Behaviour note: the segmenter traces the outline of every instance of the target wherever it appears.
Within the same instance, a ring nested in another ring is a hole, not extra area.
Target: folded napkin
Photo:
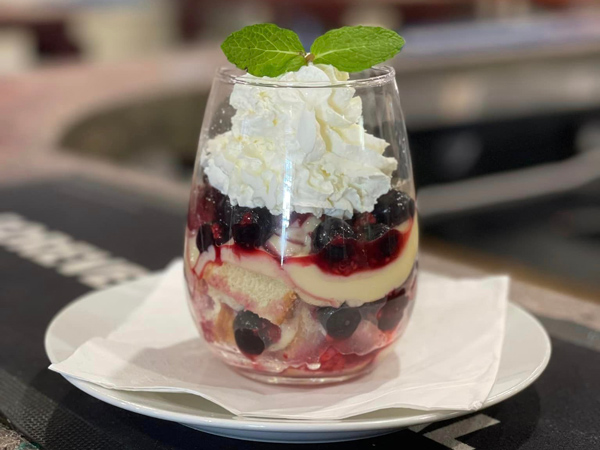
[[[182,263],[179,259],[167,268],[156,288],[133,313],[124,318],[121,326],[105,338],[96,337],[83,344],[66,360],[49,367],[56,372],[112,389],[196,394],[238,415],[272,418],[316,419],[340,419],[385,408],[408,408],[424,410],[474,410],[480,408],[490,391],[497,373],[504,334],[509,278],[493,277],[478,279],[454,279],[423,272],[419,274],[418,292],[412,318],[404,335],[394,349],[372,373],[352,381],[331,386],[297,387],[265,384],[247,379],[226,366],[213,356],[204,340],[199,337],[187,308]]]

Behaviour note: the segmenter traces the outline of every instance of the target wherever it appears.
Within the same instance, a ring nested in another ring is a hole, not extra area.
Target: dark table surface
[[[4,230],[1,224],[18,216],[22,223],[36,223],[41,225],[36,233],[61,233],[62,238],[85,242],[109,254],[105,254],[107,264],[133,275],[162,268],[181,252],[185,213],[139,193],[127,192],[84,179],[68,178],[4,188],[0,189],[0,448],[31,448],[24,443],[7,447],[9,441],[2,441],[8,427],[16,430],[34,445],[46,449],[145,449],[279,448],[280,444],[255,443],[224,438],[192,430],[180,425],[135,414],[103,403],[74,388],[59,375],[46,369],[49,363],[42,346],[46,327],[54,315],[69,302],[92,289],[82,277],[61,275],[60,261],[43,262],[44,247],[36,247],[35,237]],[[588,450],[600,448],[600,333],[579,324],[541,317],[552,335],[553,355],[546,372],[530,387],[507,401],[465,417],[352,443],[312,444],[312,448],[359,448],[480,449],[575,449]],[[107,276],[105,285],[122,278]]]

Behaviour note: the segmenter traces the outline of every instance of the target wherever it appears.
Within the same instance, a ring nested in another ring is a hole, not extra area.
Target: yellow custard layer
[[[338,276],[323,272],[317,265],[304,266],[297,264],[284,264],[283,269],[288,275],[299,295],[304,301],[318,306],[331,305],[338,306],[345,302],[349,306],[354,307],[380,299],[390,292],[403,284],[410,274],[417,256],[418,246],[418,228],[416,219],[409,237],[400,255],[393,261],[383,267],[346,276]]]

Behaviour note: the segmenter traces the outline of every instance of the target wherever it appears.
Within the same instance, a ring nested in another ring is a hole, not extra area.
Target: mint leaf
[[[356,72],[370,68],[391,58],[401,50],[405,43],[404,39],[395,32],[380,27],[360,26],[344,27],[329,31],[315,40],[310,49],[314,64],[331,64],[339,70],[349,72]]]
[[[228,60],[239,68],[246,70],[252,75],[261,76],[275,77],[289,71],[295,71],[307,63],[305,57],[306,53],[296,33],[290,30],[284,29],[269,23],[248,26],[230,35],[223,43],[221,47]]]

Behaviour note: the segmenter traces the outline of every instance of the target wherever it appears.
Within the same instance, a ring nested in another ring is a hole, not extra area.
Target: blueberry
[[[390,257],[395,253],[399,246],[400,242],[399,234],[396,230],[386,233],[377,243],[382,256],[386,257]]]
[[[400,233],[396,230],[392,230],[386,225],[379,223],[369,225],[365,226],[359,230],[359,235],[362,241],[368,244],[361,247],[368,257],[369,260],[387,258],[395,254],[398,249],[400,242]]]
[[[254,330],[246,329],[237,329],[234,333],[236,343],[238,347],[243,353],[251,355],[260,355],[265,350],[265,345],[261,338],[257,334]]]
[[[321,323],[327,332],[328,335],[335,339],[343,340],[349,338],[356,330],[361,320],[361,315],[358,309],[343,306],[339,308],[326,307],[317,309],[317,314]]]
[[[332,263],[338,263],[351,257],[354,253],[354,246],[356,238],[355,232],[347,222],[337,218],[328,217],[317,226],[312,235],[312,246],[313,252],[318,253],[326,260]]]
[[[390,191],[379,198],[377,203],[374,208],[373,213],[377,220],[377,222],[385,224],[391,227],[394,227],[414,216],[415,212],[415,204],[413,199],[406,193],[392,189]]]
[[[353,226],[357,231],[363,228],[376,223],[376,218],[371,213],[365,212],[363,213],[358,213],[354,214],[352,221]]]
[[[210,224],[202,224],[198,230],[196,238],[196,245],[200,253],[207,251],[210,246],[214,244],[213,236],[212,232],[212,228]]]
[[[199,227],[196,239],[196,246],[201,253],[207,250],[212,245],[220,246],[226,243],[230,239],[229,230],[218,223],[214,223],[212,224],[204,224]]]
[[[332,240],[320,253],[320,257],[321,257],[330,263],[340,263],[345,261],[348,262],[355,254],[355,240],[347,240],[337,237]]]
[[[201,224],[213,222],[215,210],[215,205],[213,197],[215,190],[206,183],[203,184],[197,185],[192,191],[190,198],[188,214],[188,228],[191,230],[197,230]]]
[[[218,228],[213,226],[213,236],[217,245],[221,245],[230,239],[231,205],[228,198],[219,191],[208,184],[206,179],[202,186],[198,186],[193,193],[190,202],[190,207],[188,215],[188,229],[193,230],[198,229],[203,224],[219,224]]]
[[[220,223],[213,223],[211,227],[213,239],[215,243],[215,245],[220,246],[228,242],[231,236],[231,232],[230,228]]]
[[[234,208],[232,206],[228,197],[223,196],[219,200],[217,206],[217,218],[224,228],[230,229],[232,221]]]
[[[408,297],[404,296],[400,296],[387,301],[385,305],[381,309],[378,314],[378,328],[383,331],[389,331],[396,328],[403,316],[406,307],[408,303]]]
[[[232,229],[232,234],[235,242],[240,246],[247,249],[257,248],[262,246],[269,238],[273,232],[273,221],[272,216],[266,208],[256,208],[252,209],[238,206],[233,209],[231,217]]]
[[[360,233],[363,238],[367,241],[374,241],[384,236],[390,229],[389,227],[385,225],[380,223],[375,223],[377,224],[368,225],[361,229]]]
[[[386,301],[385,297],[375,301],[364,304],[358,308],[360,312],[363,319],[377,322],[377,315],[380,310]]]
[[[235,341],[238,347],[243,353],[251,355],[260,355],[265,349],[265,348],[280,337],[280,330],[277,326],[253,313],[250,311],[245,310],[238,313],[235,318],[233,324]]]
[[[355,233],[351,226],[343,220],[331,217],[328,217],[319,224],[313,232],[312,237],[312,243],[313,251],[316,253],[320,251],[328,245],[331,241],[335,240],[334,244],[340,245],[344,240],[355,239]]]

